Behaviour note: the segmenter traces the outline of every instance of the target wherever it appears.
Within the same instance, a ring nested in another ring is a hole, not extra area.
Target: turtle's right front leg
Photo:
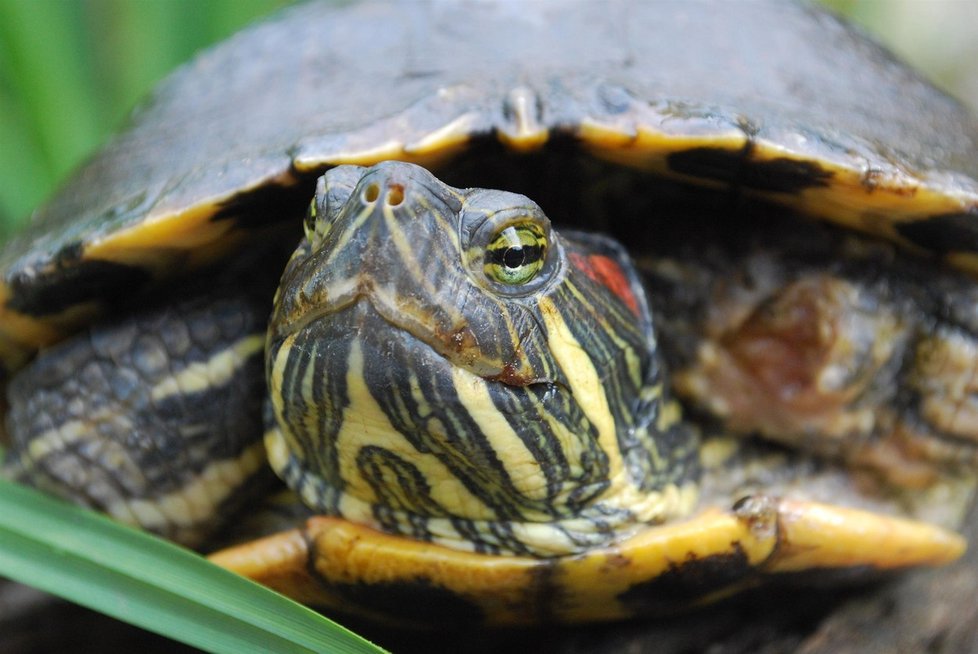
[[[271,293],[225,287],[204,289],[178,302],[166,302],[99,325],[43,352],[10,382],[7,428],[11,446],[3,474],[188,545],[199,544],[222,523],[244,495],[238,490],[256,475],[268,474],[262,442],[263,348]]]

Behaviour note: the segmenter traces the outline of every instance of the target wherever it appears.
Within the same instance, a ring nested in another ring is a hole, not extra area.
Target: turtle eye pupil
[[[519,268],[521,266],[525,264],[526,254],[525,248],[520,246],[518,247],[511,247],[506,249],[502,257],[504,265],[508,268],[513,269]]]
[[[543,267],[547,243],[543,229],[538,224],[529,222],[506,227],[497,233],[489,244],[485,254],[484,268],[487,275],[493,281],[508,285],[522,285],[533,279]]]

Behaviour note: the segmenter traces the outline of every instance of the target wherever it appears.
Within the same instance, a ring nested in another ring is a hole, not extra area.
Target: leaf
[[[0,574],[157,633],[208,651],[232,654],[251,652],[316,652],[375,653],[384,651],[313,611],[251,581],[217,567],[195,553],[92,512],[54,500],[29,489],[0,478]]]

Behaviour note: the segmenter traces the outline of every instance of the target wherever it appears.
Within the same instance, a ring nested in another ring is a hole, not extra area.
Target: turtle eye
[[[542,229],[534,223],[522,223],[506,227],[496,234],[488,245],[484,261],[484,271],[489,278],[503,284],[516,286],[525,284],[534,278],[542,268],[546,258],[547,241]]]

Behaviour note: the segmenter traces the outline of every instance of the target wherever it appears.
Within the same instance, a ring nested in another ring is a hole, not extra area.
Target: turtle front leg
[[[271,292],[223,287],[203,289],[176,303],[164,298],[154,306],[99,325],[45,351],[11,381],[8,390],[9,410],[6,427],[11,444],[3,474],[188,545],[197,545],[224,522],[233,505],[241,502],[240,488],[253,477],[267,473],[262,443],[263,359],[264,334]]]

